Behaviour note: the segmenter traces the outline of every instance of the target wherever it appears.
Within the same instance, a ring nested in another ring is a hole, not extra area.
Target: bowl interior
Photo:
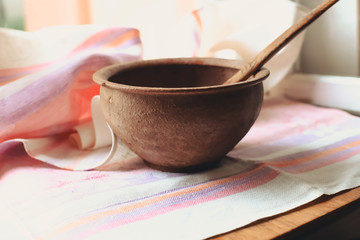
[[[109,78],[109,81],[115,83],[133,86],[151,87],[172,88],[201,87],[219,85],[232,76],[238,70],[234,68],[219,66],[203,65],[189,64],[179,64],[173,63],[171,64],[147,65],[130,68],[126,68],[118,72]]]

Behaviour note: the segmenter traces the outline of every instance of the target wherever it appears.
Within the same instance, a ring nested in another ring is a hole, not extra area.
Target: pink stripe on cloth
[[[39,64],[22,68],[2,69],[0,69],[0,86],[7,84],[20,78],[30,74],[34,72],[39,71],[53,64],[52,62],[46,62],[48,63]]]
[[[278,169],[284,172],[286,172],[294,174],[300,173],[304,173],[320,168],[339,162],[347,160],[355,156],[355,157],[360,155],[360,146],[358,142],[356,146],[356,147],[339,152],[328,156],[320,157],[311,161],[300,164],[293,166],[288,166],[279,168],[275,166],[273,168]]]
[[[196,44],[196,46],[193,55],[196,56],[199,54],[198,52],[201,46],[202,37],[203,33],[202,19],[200,13],[201,13],[201,9],[200,9],[192,12],[192,16],[194,19],[195,24],[194,25],[192,29],[193,31],[193,37]]]
[[[358,124],[355,117],[347,117],[348,114],[339,110],[322,108],[298,102],[275,98],[264,102],[263,108],[256,123],[256,129],[250,130],[245,139],[233,149],[234,156],[238,152],[250,159],[261,154],[266,155],[272,152],[281,150],[285,147],[292,147],[296,145],[314,142],[324,136],[329,135],[338,131],[343,131],[351,127],[356,128]],[[276,117],[279,115],[283,116],[280,118]],[[354,120],[354,123],[347,123]],[[277,121],[272,121],[272,119],[277,119]],[[277,134],[272,134],[275,130]],[[258,144],[262,144],[260,148]]]
[[[20,68],[0,69],[0,86],[16,80],[20,78],[28,75],[42,70],[50,66],[60,62],[64,60],[69,59],[73,57],[78,54],[88,51],[98,52],[102,49],[112,47],[110,48],[114,48],[128,45],[128,47],[137,44],[141,43],[139,38],[140,34],[138,30],[131,28],[122,28],[116,27],[102,30],[95,34],[91,36],[82,43],[76,47],[64,57],[60,59],[53,61]],[[130,45],[126,44],[130,41]]]
[[[120,46],[132,39],[139,39],[141,33],[137,30],[132,28],[128,28],[124,27],[122,28],[116,27],[118,28],[112,28],[106,29],[95,34],[78,46],[69,54],[69,57],[79,52],[91,50],[97,50],[103,48],[111,48]]]
[[[216,191],[201,193],[204,189],[199,190],[191,194],[196,196],[190,199],[181,199],[177,200],[175,199],[167,200],[168,204],[164,203],[158,207],[154,207],[147,211],[142,206],[138,216],[133,210],[128,217],[123,217],[121,211],[118,210],[114,211],[114,215],[109,216],[109,220],[106,220],[101,223],[97,224],[99,227],[87,230],[81,234],[76,235],[74,239],[79,238],[84,239],[94,234],[114,228],[140,221],[142,221],[164,214],[184,208],[188,208],[194,206],[207,202],[212,201],[230,196],[234,194],[237,194],[252,188],[256,187],[274,179],[279,173],[270,170],[264,171],[263,168],[261,174],[257,173],[253,173],[250,177],[251,179],[243,177],[242,181],[239,185],[239,181],[230,182],[223,186],[217,186]]]

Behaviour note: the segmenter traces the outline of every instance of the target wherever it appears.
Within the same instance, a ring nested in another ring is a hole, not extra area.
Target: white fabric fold
[[[113,134],[111,129],[106,122],[105,118],[102,112],[100,104],[100,96],[94,96],[91,102],[92,121],[85,123],[74,128],[75,132],[69,136],[69,141],[73,144],[80,149],[97,149],[102,147],[109,146],[113,144]]]

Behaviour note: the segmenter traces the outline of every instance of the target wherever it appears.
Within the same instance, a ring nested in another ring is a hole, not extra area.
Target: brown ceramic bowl
[[[230,85],[220,85],[227,79],[235,73],[239,67],[239,61],[209,58],[180,58],[178,59],[163,59],[142,61],[105,67],[94,74],[94,81],[101,85],[100,92],[102,108],[108,123],[114,132],[115,136],[146,162],[149,166],[159,170],[175,172],[190,172],[205,169],[218,163],[246,134],[254,123],[259,113],[263,100],[263,87],[262,82],[269,74],[268,69],[262,69],[252,78],[244,82]]]

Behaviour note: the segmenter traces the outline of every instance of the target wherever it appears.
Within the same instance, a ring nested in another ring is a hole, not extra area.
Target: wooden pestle
[[[256,56],[252,61],[245,65],[240,68],[239,71],[226,81],[222,84],[230,84],[247,80],[247,79],[254,74],[268,61],[279,51],[286,45],[296,36],[319,17],[339,0],[326,0],[311,11],[298,22],[289,28],[259,53]]]

